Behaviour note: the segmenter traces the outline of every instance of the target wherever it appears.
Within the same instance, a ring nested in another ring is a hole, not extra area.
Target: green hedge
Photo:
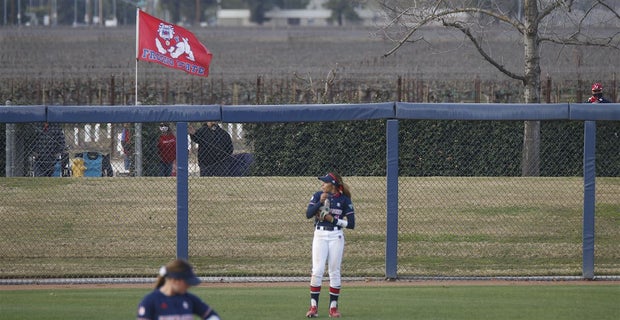
[[[329,170],[336,170],[343,174],[364,176],[385,175],[386,160],[385,145],[385,120],[319,123],[255,124],[246,126],[246,137],[254,148],[255,163],[253,167],[253,175],[313,175]],[[404,176],[521,176],[521,153],[523,141],[523,121],[450,121],[404,120],[399,122],[399,174]],[[583,122],[571,121],[541,121],[540,168],[541,176],[582,176],[583,146]],[[620,172],[620,145],[619,140],[620,125],[616,122],[602,122],[597,123],[597,176],[618,176]]]
[[[269,176],[284,176],[315,175],[332,169],[346,175],[367,176],[386,175],[385,120],[342,122],[307,123],[246,124],[245,128],[247,143],[253,146],[255,162],[252,168],[252,175]],[[523,140],[523,121],[451,121],[401,120],[399,124],[399,173],[403,176],[520,176],[521,152]],[[542,176],[582,176],[583,150],[583,121],[542,121],[541,126],[541,164],[540,171]],[[597,126],[597,176],[620,176],[620,122],[598,121]],[[156,144],[158,133],[156,124],[146,124],[143,129],[144,175],[156,175]],[[5,125],[0,123],[0,170],[5,174]],[[24,145],[28,145],[33,139],[31,130],[26,130],[18,125],[18,133]],[[22,161],[27,161],[25,152]]]

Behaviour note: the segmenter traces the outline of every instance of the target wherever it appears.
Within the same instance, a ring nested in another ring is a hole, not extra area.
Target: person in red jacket
[[[171,131],[168,123],[161,123],[159,127],[161,133],[157,144],[160,163],[160,167],[159,176],[171,176],[173,171],[173,166],[176,159],[176,139],[175,135]]]
[[[603,88],[602,84],[597,82],[593,84],[591,88],[592,94],[592,96],[584,103],[610,103],[612,102],[603,97]]]
[[[133,176],[135,169],[135,163],[133,159],[135,153],[134,146],[132,141],[132,137],[131,124],[129,123],[124,123],[121,134],[121,144],[124,160],[124,168],[130,176]]]

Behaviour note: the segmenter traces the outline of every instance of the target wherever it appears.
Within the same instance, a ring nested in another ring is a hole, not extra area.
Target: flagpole
[[[134,133],[135,141],[134,149],[135,153],[135,163],[134,161],[135,176],[142,176],[142,170],[143,166],[142,159],[142,123],[135,123],[135,135]],[[138,97],[138,61],[139,33],[139,23],[140,9],[138,6],[136,13],[136,51],[135,74],[135,101],[134,105],[137,106],[139,102]]]
[[[138,57],[139,51],[138,53],[139,41],[139,14],[140,8],[138,7],[136,11],[136,51],[135,72],[135,102],[134,106],[138,104]]]

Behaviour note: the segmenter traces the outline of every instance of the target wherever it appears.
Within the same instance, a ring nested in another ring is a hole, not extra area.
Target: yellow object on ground
[[[85,172],[86,168],[84,164],[84,159],[82,158],[76,158],[72,160],[72,172],[74,177],[83,177]]]

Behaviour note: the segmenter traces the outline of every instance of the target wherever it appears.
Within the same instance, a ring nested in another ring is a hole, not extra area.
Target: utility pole
[[[18,22],[18,26],[21,27],[21,0],[18,0],[18,7],[17,16]]]
[[[100,26],[104,26],[105,21],[104,23],[103,10],[103,2],[102,0],[98,0],[99,10],[99,24]]]
[[[200,26],[201,8],[200,4],[200,0],[195,0],[195,20],[194,22],[195,26]]]
[[[92,22],[90,7],[90,0],[85,0],[85,14],[84,21],[86,25],[90,25]]]
[[[56,26],[58,23],[58,15],[57,0],[52,0],[51,7],[51,15],[50,13],[51,19],[51,24],[52,26]]]

